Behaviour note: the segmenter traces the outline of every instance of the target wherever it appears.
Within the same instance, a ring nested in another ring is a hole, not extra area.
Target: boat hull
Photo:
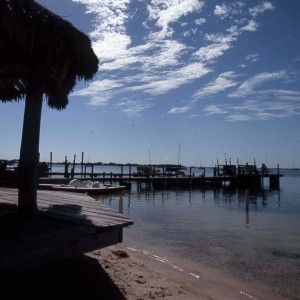
[[[94,187],[96,188],[90,187],[76,187],[65,185],[59,185],[45,184],[41,184],[40,183],[39,188],[45,190],[61,191],[74,192],[80,193],[95,194],[103,194],[120,192],[126,188],[125,186],[108,186]]]

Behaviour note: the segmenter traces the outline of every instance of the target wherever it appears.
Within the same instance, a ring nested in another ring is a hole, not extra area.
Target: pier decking
[[[7,274],[10,272],[34,268],[46,264],[82,254],[93,250],[122,242],[123,227],[133,224],[133,221],[121,214],[101,204],[94,199],[86,195],[66,192],[46,191],[38,191],[38,212],[36,216],[31,218],[23,218],[17,214],[17,196],[18,192],[16,189],[0,188],[0,276]]]
[[[56,184],[67,183],[73,178],[95,180],[101,182],[118,182],[122,185],[130,187],[132,182],[136,182],[138,185],[146,183],[148,187],[154,188],[181,187],[207,187],[216,188],[226,186],[248,188],[260,188],[264,186],[264,182],[268,181],[270,189],[279,189],[280,185],[280,177],[284,176],[280,174],[279,165],[277,165],[277,169],[268,169],[263,163],[260,169],[255,164],[251,165],[247,163],[244,165],[239,164],[235,165],[228,164],[222,165],[219,164],[214,167],[187,167],[180,165],[138,165],[122,164],[106,165],[87,163],[76,166],[73,162],[71,172],[68,171],[69,165],[66,160],[64,167],[64,172],[52,172],[52,167],[55,163],[51,163],[48,171],[43,173],[39,180],[39,184]],[[106,169],[113,166],[113,172],[99,172],[102,168]],[[97,170],[93,167],[97,167]]]
[[[95,180],[101,182],[118,182],[123,185],[126,185],[134,182],[139,185],[145,183],[152,187],[154,189],[158,188],[177,187],[205,187],[216,188],[228,185],[232,187],[255,188],[260,188],[264,185],[264,181],[268,180],[270,189],[279,189],[280,185],[280,179],[283,175],[278,173],[272,174],[245,174],[223,175],[208,176],[204,175],[196,176],[191,175],[181,176],[154,175],[144,176],[145,175],[133,176],[132,174],[118,173],[94,173],[92,177],[84,177],[84,179]],[[41,184],[55,184],[68,183],[71,179],[60,177],[42,178],[38,179]],[[74,178],[81,179],[82,174],[77,173]],[[91,174],[84,174],[85,176],[89,176]],[[58,174],[50,174],[54,176]]]

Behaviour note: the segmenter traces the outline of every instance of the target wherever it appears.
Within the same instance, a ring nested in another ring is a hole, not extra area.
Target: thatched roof
[[[61,109],[65,108],[68,102],[67,96],[71,91],[77,81],[82,79],[87,80],[92,79],[98,69],[98,59],[92,50],[89,38],[84,34],[75,28],[72,24],[56,15],[32,0],[0,0],[0,101],[17,101],[23,98],[28,93],[34,93],[37,88],[43,87],[43,91],[49,106],[53,108]]]

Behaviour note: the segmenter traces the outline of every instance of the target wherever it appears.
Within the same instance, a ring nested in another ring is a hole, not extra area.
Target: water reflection
[[[123,214],[123,200],[122,196],[120,196],[119,201],[119,207],[118,212],[122,214]]]
[[[182,207],[189,218],[189,213],[194,214],[198,210],[203,209],[198,213],[202,215],[204,207],[211,208],[212,206],[225,211],[244,212],[245,216],[244,224],[249,227],[251,220],[251,214],[263,211],[268,212],[280,209],[280,191],[276,191],[265,189],[256,190],[242,189],[235,189],[227,187],[218,189],[185,189],[163,190],[137,190],[127,191],[120,195],[108,195],[98,196],[98,199],[105,204],[107,204],[122,213],[134,217],[135,212],[141,212],[146,209],[149,211],[153,210],[156,214],[163,209],[167,209],[167,214],[177,213]],[[188,206],[191,211],[186,211]],[[234,214],[231,218],[235,218]],[[130,209],[133,208],[133,213]]]
[[[99,196],[99,201],[126,215],[134,220],[134,225],[125,234],[130,235],[141,242],[148,242],[146,250],[156,245],[167,249],[177,256],[183,257],[193,262],[203,262],[230,272],[248,280],[261,280],[269,283],[279,289],[289,288],[299,293],[299,284],[295,282],[295,278],[299,278],[300,270],[300,242],[299,235],[300,217],[299,193],[300,179],[284,178],[281,191],[266,189],[256,190],[224,188],[216,189],[203,189],[143,190],[139,191],[134,189],[124,192],[122,196]]]

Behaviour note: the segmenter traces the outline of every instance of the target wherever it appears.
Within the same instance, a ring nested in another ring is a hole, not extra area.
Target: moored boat
[[[44,189],[56,191],[65,191],[82,193],[93,194],[98,194],[109,193],[118,192],[123,190],[127,187],[125,186],[120,186],[109,184],[104,184],[97,182],[96,182],[89,180],[82,180],[74,179],[69,182],[69,184],[39,184],[39,189]]]

